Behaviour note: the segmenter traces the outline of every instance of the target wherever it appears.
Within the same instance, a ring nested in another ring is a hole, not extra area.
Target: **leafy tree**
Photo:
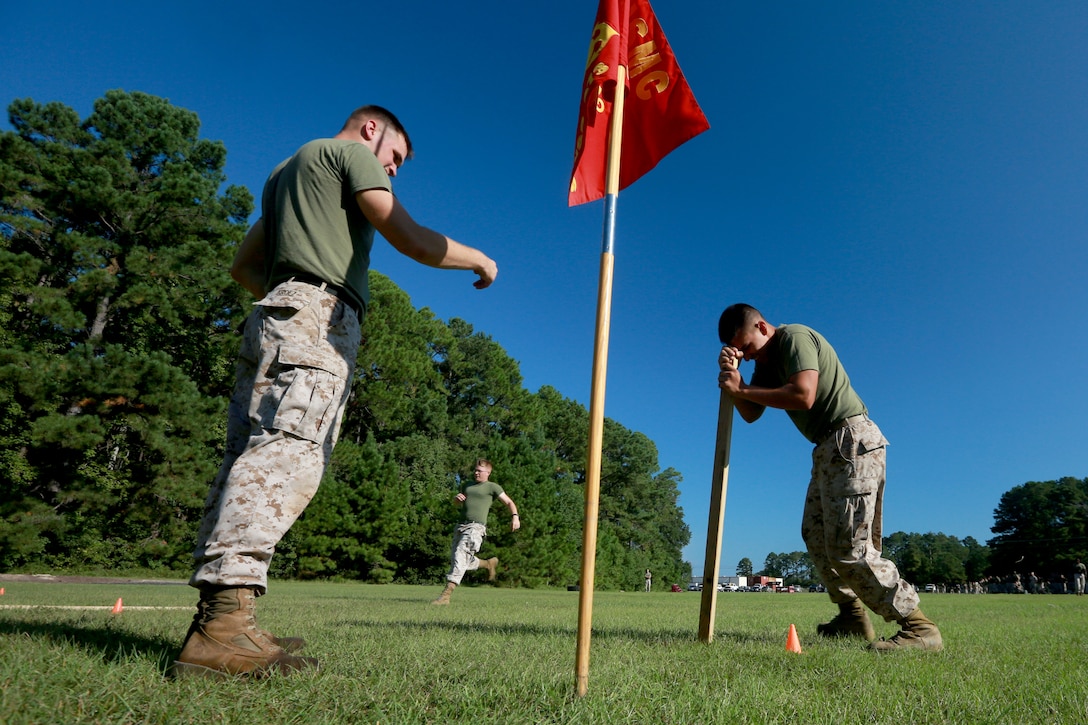
[[[448,394],[437,365],[438,349],[447,349],[452,343],[448,328],[426,309],[418,310],[413,307],[407,294],[381,273],[370,271],[369,278],[371,300],[362,329],[362,342],[357,358],[352,394],[346,409],[341,438],[361,443],[371,434],[379,445],[403,435],[408,431],[429,436],[443,437],[448,427]]]
[[[903,577],[915,584],[934,583],[955,584],[980,580],[986,554],[984,548],[979,546],[977,542],[969,537],[962,542],[955,537],[939,533],[924,534],[897,532],[883,539],[883,555],[890,560],[894,561]]]
[[[656,446],[643,434],[630,431],[611,419],[606,419],[602,449],[599,538],[607,532],[619,542],[623,555],[614,554],[608,571],[597,574],[601,588],[616,587],[636,589],[643,583],[642,577],[645,569],[651,568],[660,582],[680,582],[690,577],[690,566],[682,562],[681,551],[690,539],[690,531],[682,519],[682,510],[677,506],[679,473],[672,469],[659,472]]]
[[[191,530],[213,470],[222,433],[222,396],[229,387],[235,341],[230,333],[242,314],[241,292],[226,273],[253,203],[246,189],[223,186],[224,146],[198,137],[199,122],[195,114],[148,94],[109,91],[84,122],[64,104],[16,100],[8,109],[13,131],[0,134],[0,286],[5,303],[0,318],[0,407],[6,415],[0,434],[0,477],[13,482],[0,491],[0,565],[17,566],[32,557],[50,557],[57,563],[109,564],[113,559],[153,566],[177,561],[191,546]]]
[[[475,332],[470,324],[456,317],[448,325],[452,337],[445,348],[438,348],[438,368],[449,396],[447,436],[469,458],[479,457],[477,452],[487,450],[491,442],[507,437],[515,437],[525,430],[530,409],[530,394],[523,386],[518,364],[489,336]]]
[[[763,570],[763,575],[782,578],[785,585],[808,585],[818,580],[810,557],[807,552],[795,551],[796,552],[778,554],[771,552],[766,558]]]
[[[990,573],[1003,576],[1015,571],[1033,571],[1043,573],[1067,573],[1077,558],[1088,559],[1088,479],[1066,477],[1055,481],[1027,482],[1003,494],[995,511],[994,536],[988,543],[991,550]]]
[[[962,542],[966,552],[963,561],[964,573],[967,581],[977,582],[983,579],[986,574],[989,564],[990,549],[980,543],[972,537],[968,536]]]
[[[737,576],[753,576],[753,563],[748,557],[744,557],[737,563],[736,572]]]

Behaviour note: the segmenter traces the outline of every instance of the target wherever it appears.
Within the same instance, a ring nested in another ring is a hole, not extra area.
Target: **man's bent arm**
[[[504,493],[499,495],[499,500],[510,510],[512,518],[512,530],[517,531],[520,527],[520,518],[515,502],[506,494]]]
[[[265,236],[263,218],[259,218],[247,232],[244,239],[237,252],[231,266],[230,271],[231,277],[259,300],[266,295],[264,262],[265,258]]]
[[[401,253],[425,265],[445,269],[461,269],[474,271],[480,277],[473,285],[480,290],[490,285],[497,277],[497,264],[481,251],[455,241],[440,233],[418,224],[392,193],[384,189],[372,189],[358,192],[356,198],[361,210],[374,227]]]
[[[785,385],[777,388],[766,388],[747,385],[742,383],[736,391],[730,393],[734,398],[764,407],[771,407],[786,410],[809,410],[814,406],[819,374],[816,370],[804,370],[793,375]]]

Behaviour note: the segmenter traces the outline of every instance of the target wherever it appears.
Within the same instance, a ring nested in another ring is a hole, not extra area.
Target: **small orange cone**
[[[3,587],[0,587],[0,596],[4,595],[5,592]]]
[[[122,613],[123,607],[122,602],[122,598],[118,598],[111,610],[111,614],[118,614]]]
[[[786,645],[785,649],[790,652],[800,654],[802,651],[796,629],[794,624],[790,624]]]

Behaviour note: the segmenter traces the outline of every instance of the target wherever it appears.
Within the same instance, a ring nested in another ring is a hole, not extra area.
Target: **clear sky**
[[[836,347],[871,414],[890,440],[884,531],[935,532],[987,541],[1001,494],[1026,481],[1088,476],[1085,310],[1088,304],[1088,4],[1082,0],[1031,2],[737,2],[730,0],[653,0],[654,10],[712,127],[677,150],[619,197],[606,415],[656,441],[662,465],[682,472],[681,503],[693,536],[684,556],[702,573],[718,401],[716,320],[734,300],[755,304],[774,323],[801,322],[819,329]],[[108,88],[152,93],[199,114],[203,135],[227,145],[229,181],[257,193],[271,168],[310,138],[333,135],[352,108],[373,102],[394,110],[409,129],[417,154],[395,181],[396,192],[418,221],[489,252],[501,274],[489,290],[473,290],[470,274],[434,271],[399,257],[388,244],[376,249],[374,265],[441,318],[464,317],[518,360],[529,390],[548,384],[588,407],[604,204],[566,207],[581,79],[597,4],[591,0],[459,3],[409,0],[376,3],[84,2],[42,1],[0,4],[0,100],[62,101],[85,117]],[[811,448],[781,412],[769,411],[756,425],[734,424],[721,573],[732,574],[743,556],[760,568],[767,554],[802,550],[799,523]]]

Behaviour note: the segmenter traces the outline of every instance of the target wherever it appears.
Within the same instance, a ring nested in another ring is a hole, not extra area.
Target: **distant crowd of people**
[[[1055,573],[1045,576],[1039,576],[1030,571],[1025,575],[1015,572],[1005,577],[985,577],[981,580],[962,583],[935,585],[938,593],[992,594],[1070,594],[1083,595],[1085,590],[1085,566],[1078,558],[1071,580],[1063,574]]]

